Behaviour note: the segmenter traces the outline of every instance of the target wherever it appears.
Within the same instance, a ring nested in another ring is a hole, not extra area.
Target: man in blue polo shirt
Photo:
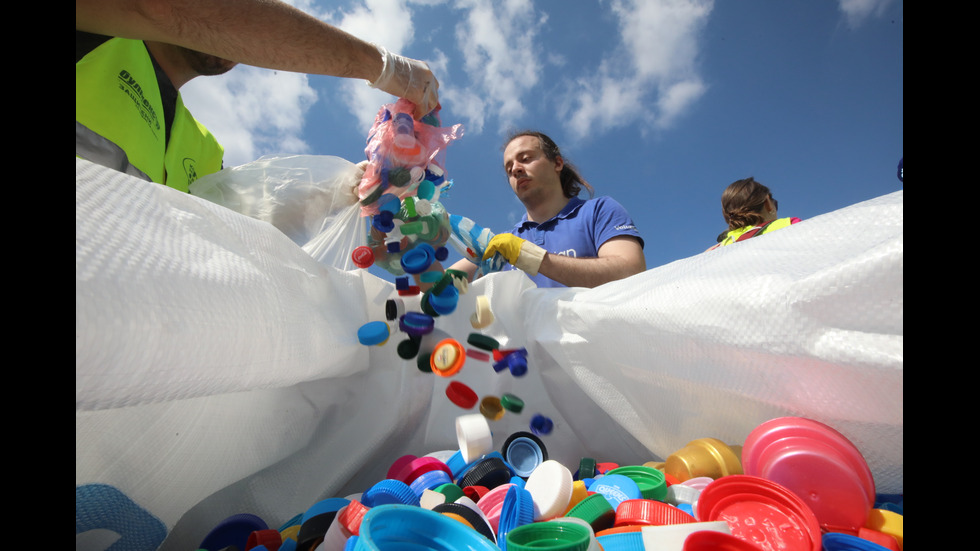
[[[563,157],[557,145],[545,133],[526,131],[512,136],[504,149],[504,168],[512,189],[527,209],[525,217],[511,232],[494,235],[485,251],[484,260],[500,253],[515,268],[523,270],[541,287],[560,287],[564,286],[593,287],[639,273],[646,269],[642,238],[625,209],[616,201],[608,197],[585,200],[577,198],[582,186],[592,193],[593,189]]]

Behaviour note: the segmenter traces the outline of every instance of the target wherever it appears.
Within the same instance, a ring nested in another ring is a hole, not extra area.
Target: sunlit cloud
[[[309,109],[317,99],[317,92],[310,86],[306,75],[244,66],[239,66],[223,76],[196,78],[181,88],[181,93],[195,117],[211,131],[225,148],[225,166],[235,166],[246,163],[266,154],[300,154],[309,152],[310,147],[302,137],[304,120]]]
[[[852,29],[858,27],[870,17],[880,17],[893,2],[893,0],[839,0],[839,8],[843,13],[848,24]]]
[[[454,4],[455,9],[465,12],[456,30],[457,46],[463,57],[464,69],[469,80],[469,90],[447,97],[455,113],[466,121],[468,132],[479,133],[483,131],[487,113],[493,113],[500,129],[508,128],[523,116],[526,110],[522,99],[537,85],[542,64],[537,57],[542,49],[537,47],[535,41],[540,30],[547,20],[547,14],[536,12],[531,1],[515,0],[496,2],[489,0],[463,0]]]
[[[639,116],[643,127],[668,128],[704,94],[706,88],[699,74],[698,59],[703,29],[713,8],[713,0],[614,0],[608,5],[618,21],[621,40],[614,51],[608,52],[598,68],[573,81],[569,92],[560,105],[572,136],[581,138],[599,131],[606,131],[635,122]]]

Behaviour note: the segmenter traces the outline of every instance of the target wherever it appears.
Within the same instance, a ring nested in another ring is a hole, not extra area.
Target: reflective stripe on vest
[[[725,246],[746,239],[767,233],[790,226],[792,222],[792,218],[787,217],[774,220],[769,223],[762,226],[748,226],[729,231],[727,236],[719,244],[719,246]],[[751,230],[762,230],[748,235]]]
[[[190,115],[178,94],[170,138],[167,144],[163,105],[153,63],[142,41],[112,38],[94,49],[76,64],[76,156],[131,174],[184,191],[195,178],[221,170],[223,149],[211,134]]]

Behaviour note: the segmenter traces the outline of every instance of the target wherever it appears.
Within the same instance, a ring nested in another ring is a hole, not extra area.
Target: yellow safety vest
[[[190,183],[201,176],[219,171],[222,167],[223,149],[211,133],[190,115],[178,93],[174,118],[167,143],[163,103],[152,60],[142,41],[117,38],[111,38],[97,47],[76,63],[76,156],[154,182],[186,192]]]
[[[729,231],[724,239],[715,246],[724,246],[753,237],[764,234],[787,227],[793,223],[795,219],[787,217],[778,219],[761,226],[748,226]]]

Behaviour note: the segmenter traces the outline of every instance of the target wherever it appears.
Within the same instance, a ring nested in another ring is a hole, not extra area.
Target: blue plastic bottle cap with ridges
[[[426,489],[434,489],[445,484],[452,483],[451,475],[440,469],[426,472],[421,474],[413,481],[408,485],[420,498]]]
[[[844,533],[828,532],[822,536],[822,549],[825,551],[883,551],[888,549],[881,545],[854,535]]]
[[[399,480],[391,479],[384,479],[377,483],[362,494],[361,503],[368,507],[375,507],[380,505],[393,504],[411,505],[418,506],[419,502],[418,495],[413,491],[409,485]]]
[[[509,488],[504,498],[498,523],[497,541],[501,551],[506,551],[506,536],[508,532],[516,528],[534,522],[534,510],[533,499],[530,493],[522,487],[514,485]]]
[[[428,549],[438,551],[499,551],[498,547],[471,527],[449,517],[420,507],[397,505],[382,505],[370,509],[362,519],[355,551],[381,551],[389,549]]]

